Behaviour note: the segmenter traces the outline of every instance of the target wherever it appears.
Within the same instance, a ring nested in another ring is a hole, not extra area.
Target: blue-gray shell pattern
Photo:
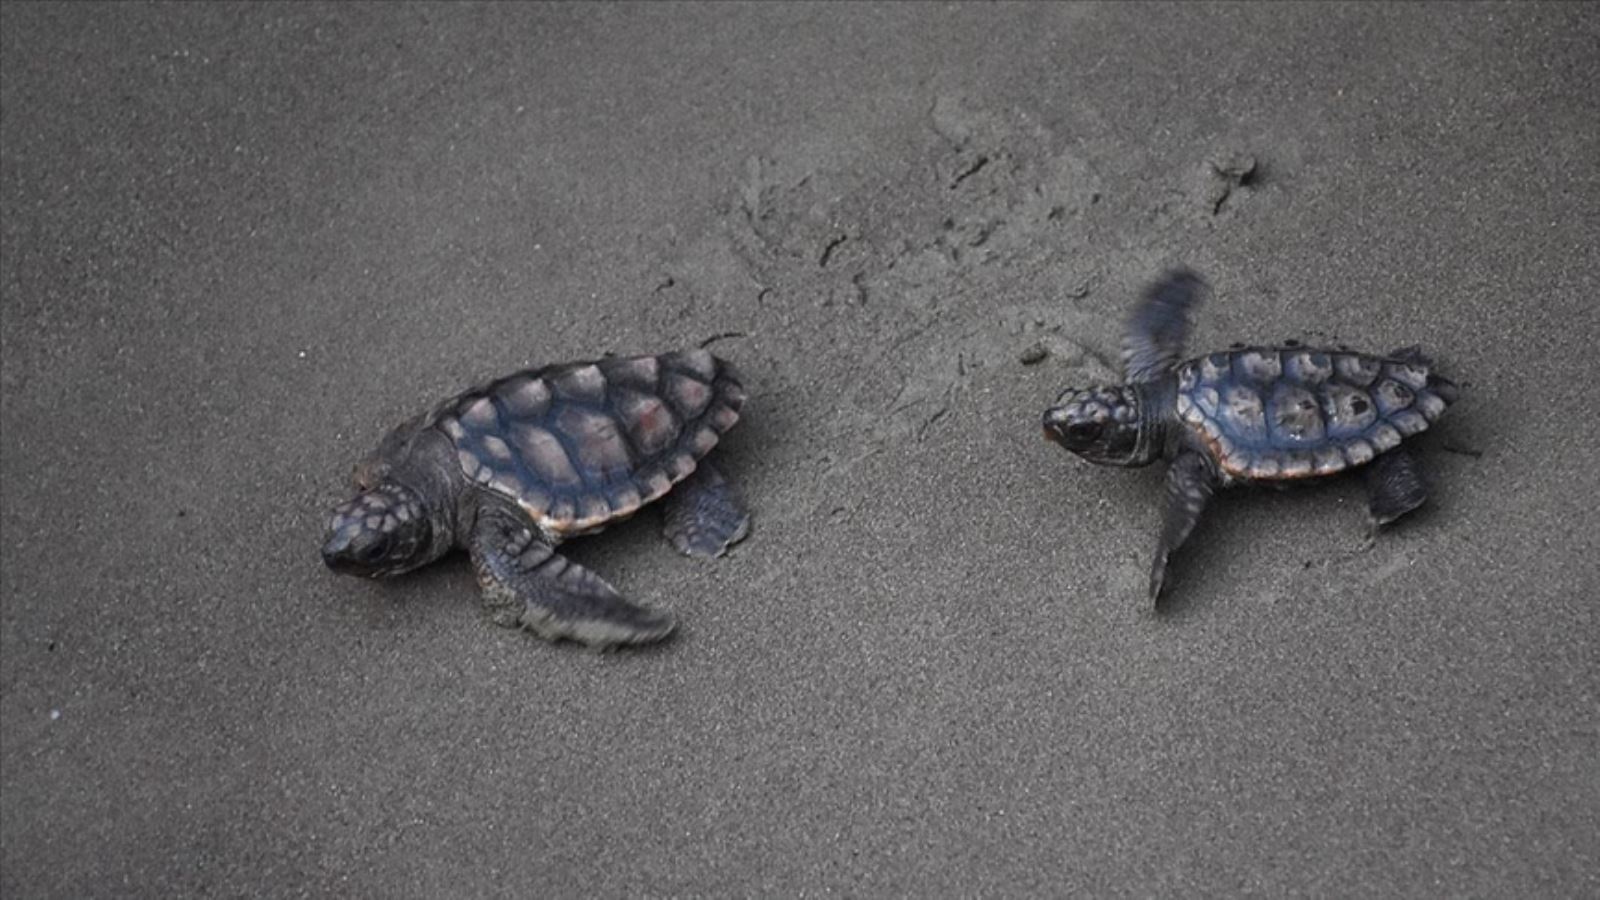
[[[657,499],[694,471],[698,463],[736,422],[747,394],[730,365],[704,350],[564,364],[519,372],[448,400],[433,412],[433,423],[453,440],[463,473],[476,484],[516,502],[549,537],[565,537],[597,530]]]
[[[1397,359],[1347,351],[1298,347],[1250,347],[1193,359],[1177,365],[1177,413],[1182,423],[1212,455],[1226,480],[1275,480],[1327,475],[1366,463],[1399,445],[1403,439],[1425,431],[1456,397],[1456,386],[1432,373],[1420,355]]]

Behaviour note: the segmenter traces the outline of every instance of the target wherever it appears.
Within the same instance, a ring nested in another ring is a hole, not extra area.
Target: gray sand
[[[1566,896],[1600,893],[1596,340],[1600,335],[1600,14],[1593,5],[1253,6],[114,6],[6,4],[0,76],[3,235],[3,601],[0,605],[0,888],[6,897],[233,895],[459,896],[924,894]],[[385,585],[332,576],[316,556],[325,509],[344,496],[348,468],[388,427],[444,393],[528,363],[687,346],[729,332],[713,346],[748,373],[754,399],[721,455],[755,506],[752,536],[716,564],[677,557],[649,515],[568,548],[631,596],[681,617],[679,638],[648,652],[597,655],[486,625],[460,558]],[[1192,346],[1297,338],[1373,349],[1423,343],[1466,394],[1423,446],[1437,485],[1433,504],[1367,549],[1361,484],[1225,495],[1174,563],[1170,612],[1149,610],[1142,588],[1160,514],[1161,472],[1094,469],[1041,440],[1037,416],[1063,386],[1107,373],[1131,296],[1171,262],[1197,266],[1216,286]],[[1258,161],[1245,185],[1215,173],[1242,153]]]

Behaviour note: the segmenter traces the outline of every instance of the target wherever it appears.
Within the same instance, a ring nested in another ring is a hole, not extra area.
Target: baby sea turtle
[[[596,532],[666,495],[665,536],[684,554],[714,558],[745,535],[749,519],[738,493],[705,458],[737,420],[747,394],[733,368],[704,349],[684,352],[563,364],[518,372],[452,398],[393,430],[353,471],[358,495],[334,509],[321,555],[334,571],[377,578],[396,575],[424,565],[459,547],[470,553],[489,615],[498,625],[525,627],[548,639],[567,638],[600,647],[660,640],[675,628],[671,616],[630,603],[599,576],[559,555],[554,548],[569,537]]]
[[[1417,346],[1380,356],[1335,349],[1308,348],[1292,341],[1282,346],[1242,347],[1180,362],[1179,356],[1190,327],[1189,315],[1207,289],[1195,273],[1179,268],[1152,284],[1129,320],[1122,350],[1126,384],[1066,390],[1042,417],[1046,436],[1092,463],[1132,467],[1170,459],[1165,517],[1150,575],[1150,598],[1160,598],[1168,556],[1186,540],[1215,489],[1238,484],[1277,484],[1330,475],[1358,466],[1368,465],[1369,507],[1374,529],[1424,504],[1427,490],[1417,461],[1400,443],[1426,430],[1457,397],[1457,386],[1435,374]]]

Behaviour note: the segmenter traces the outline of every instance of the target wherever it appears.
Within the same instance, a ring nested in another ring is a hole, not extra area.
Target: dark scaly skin
[[[414,569],[458,548],[471,554],[490,618],[499,624],[525,627],[547,638],[568,638],[599,647],[659,640],[674,630],[671,617],[629,603],[598,576],[555,553],[554,547],[568,537],[595,531],[673,490],[665,533],[682,552],[712,557],[743,536],[748,520],[736,491],[702,457],[737,419],[744,393],[730,367],[701,350],[687,353],[563,365],[517,373],[452,399],[395,429],[354,472],[359,495],[335,509],[323,555],[330,568],[351,574],[386,577]]]
[[[446,436],[419,420],[411,420],[391,432],[377,451],[358,465],[353,479],[361,493],[335,508],[322,552],[325,562],[336,571],[377,578],[398,575],[434,561],[460,545],[475,521],[478,499],[456,461],[454,447]],[[380,496],[393,496],[388,510],[373,511],[373,502]],[[410,508],[409,516],[394,508],[403,504]],[[372,515],[383,515],[385,522],[372,523]]]
[[[525,628],[548,640],[566,638],[593,646],[650,642],[668,636],[675,626],[670,616],[632,604],[621,597],[610,585],[590,571],[564,558],[530,529],[521,510],[489,497],[481,508],[469,549],[483,594],[484,605],[492,622],[504,626]],[[541,598],[538,603],[528,603],[530,593]]]
[[[1368,482],[1374,529],[1422,505],[1427,492],[1419,467],[1400,442],[1426,429],[1456,397],[1456,386],[1430,371],[1430,364],[1416,347],[1379,356],[1298,346],[1244,348],[1179,362],[1191,315],[1206,291],[1202,278],[1180,268],[1152,284],[1130,317],[1122,351],[1128,384],[1065,390],[1044,416],[1045,436],[1096,464],[1134,467],[1170,460],[1166,513],[1152,566],[1149,593],[1153,601],[1161,597],[1168,557],[1188,538],[1213,493],[1221,487],[1324,476],[1370,464]]]

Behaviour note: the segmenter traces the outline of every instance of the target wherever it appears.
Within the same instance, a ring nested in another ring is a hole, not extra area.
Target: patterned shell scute
[[[434,414],[434,424],[454,441],[460,466],[468,479],[519,504],[547,535],[563,537],[597,530],[657,499],[694,471],[698,462],[738,420],[746,394],[733,368],[703,349],[678,353],[564,364],[519,372],[445,402]]]
[[[1330,474],[1368,462],[1436,421],[1454,396],[1453,388],[1431,376],[1427,365],[1415,359],[1401,360],[1346,351],[1293,347],[1249,347],[1186,361],[1177,367],[1177,412],[1184,425],[1214,457],[1228,479],[1279,480]]]

